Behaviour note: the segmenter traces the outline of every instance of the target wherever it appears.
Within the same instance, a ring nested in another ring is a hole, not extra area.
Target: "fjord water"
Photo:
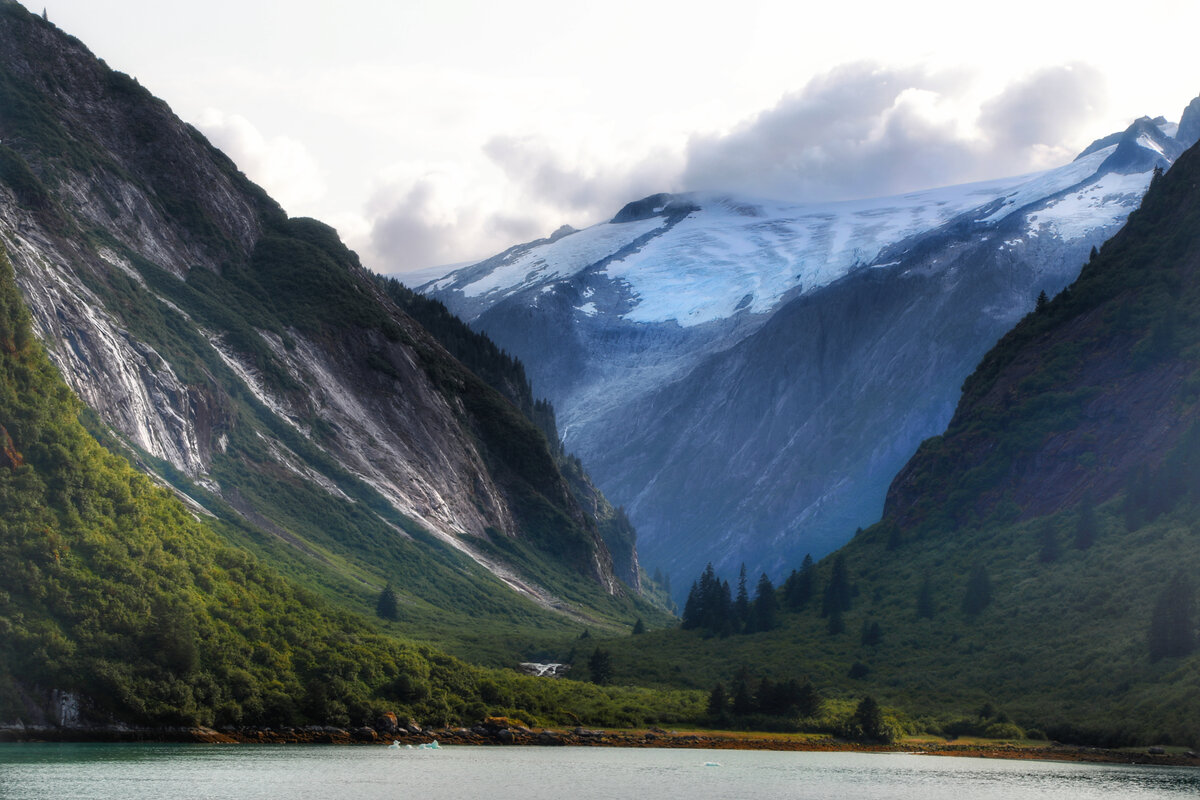
[[[76,800],[136,800],[167,797],[177,800],[312,798],[344,800],[378,797],[488,798],[508,795],[528,800],[585,800],[634,797],[645,800],[661,798],[787,800],[850,798],[857,800],[988,800],[1056,800],[1121,797],[1130,800],[1200,796],[1200,769],[995,760],[887,754],[677,750],[659,749],[448,747],[438,750],[397,750],[381,746],[137,745],[73,745],[21,744],[0,746],[0,800],[36,800],[67,797]]]

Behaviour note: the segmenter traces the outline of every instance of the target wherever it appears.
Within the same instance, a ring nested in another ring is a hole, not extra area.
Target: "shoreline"
[[[905,753],[919,755],[1072,762],[1200,767],[1200,756],[1193,752],[1164,752],[1162,748],[1114,749],[1048,742],[1043,744],[922,739],[910,739],[888,744],[854,742],[817,734],[783,734],[707,731],[627,730],[487,727],[482,725],[471,728],[448,728],[410,732],[402,728],[389,732],[366,728],[347,729],[325,726],[279,729],[244,728],[216,730],[209,728],[142,729],[112,726],[82,729],[46,728],[0,728],[0,743],[196,743],[220,745],[247,744],[316,744],[389,746],[393,743],[415,746],[436,741],[442,745],[655,748],[805,752]]]

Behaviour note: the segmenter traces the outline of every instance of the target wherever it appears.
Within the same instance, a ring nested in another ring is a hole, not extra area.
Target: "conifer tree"
[[[734,615],[733,626],[736,632],[752,632],[752,625],[750,603],[746,582],[746,565],[742,563],[739,572],[738,587],[733,609]]]
[[[813,595],[813,583],[814,563],[810,554],[806,554],[799,571],[793,570],[784,584],[784,601],[787,608],[793,611],[803,608],[811,599]]]
[[[632,629],[632,635],[643,635],[646,631],[646,627],[644,621],[639,617],[636,621]]]
[[[708,714],[713,717],[720,717],[727,713],[729,704],[729,700],[727,691],[722,682],[718,682],[714,687],[710,693],[707,708]]]
[[[610,653],[597,646],[588,660],[588,665],[591,682],[601,685],[611,682],[613,671]]]
[[[754,630],[763,632],[773,630],[777,625],[778,602],[773,584],[764,572],[757,583],[755,598],[753,604],[753,612],[752,619]]]
[[[858,738],[873,741],[888,742],[892,740],[893,736],[883,717],[882,709],[874,698],[868,695],[861,700],[853,716],[851,723]]]
[[[821,712],[822,697],[808,680],[798,689],[796,700],[796,706],[799,716],[804,717],[815,717]]]
[[[841,612],[850,610],[852,602],[852,588],[850,584],[848,572],[844,555],[840,554],[834,558],[830,579],[825,592],[822,608],[822,616],[829,616],[835,612]]]
[[[378,598],[376,608],[376,614],[381,618],[392,621],[399,620],[399,598],[390,581],[388,582]]]
[[[735,680],[732,703],[734,715],[743,715],[752,713],[755,709],[754,699],[749,686],[749,676],[743,668]]]

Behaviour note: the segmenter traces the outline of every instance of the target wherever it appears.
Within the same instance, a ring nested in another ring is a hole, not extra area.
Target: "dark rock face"
[[[1180,120],[1176,138],[1184,148],[1189,148],[1200,140],[1200,97],[1192,100],[1184,111]]]

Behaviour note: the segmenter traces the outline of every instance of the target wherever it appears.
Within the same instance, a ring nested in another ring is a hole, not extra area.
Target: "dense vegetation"
[[[676,721],[694,716],[704,700],[699,693],[655,693],[525,677],[506,671],[477,669],[432,650],[382,635],[361,619],[338,610],[287,580],[243,550],[231,546],[167,492],[100,447],[78,422],[81,406],[55,372],[32,334],[7,261],[0,255],[0,506],[0,697],[0,719],[10,721],[28,715],[27,696],[52,689],[80,692],[93,719],[114,718],[141,724],[363,724],[389,709],[432,723],[471,722],[493,713],[536,722],[629,725]]]

